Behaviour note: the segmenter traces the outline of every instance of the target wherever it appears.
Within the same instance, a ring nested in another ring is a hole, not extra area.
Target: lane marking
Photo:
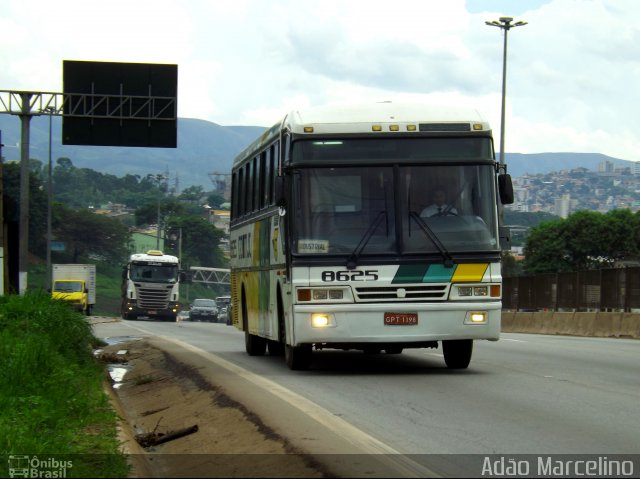
[[[361,430],[312,401],[270,380],[249,371],[213,353],[210,353],[183,341],[167,336],[159,335],[132,325],[126,324],[132,328],[150,334],[184,348],[220,366],[265,390],[294,407],[347,440],[367,454],[383,455],[386,460],[405,477],[442,477],[432,470],[408,458],[397,450]]]

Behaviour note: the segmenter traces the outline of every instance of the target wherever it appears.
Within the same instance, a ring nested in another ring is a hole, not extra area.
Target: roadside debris
[[[168,442],[194,433],[198,431],[198,425],[194,425],[189,427],[166,433],[156,432],[162,417],[161,417],[155,427],[154,430],[148,433],[144,433],[136,434],[135,439],[144,448]]]

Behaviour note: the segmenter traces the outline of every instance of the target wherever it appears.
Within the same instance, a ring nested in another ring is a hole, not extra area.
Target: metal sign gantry
[[[177,103],[174,97],[90,94],[81,94],[46,92],[12,91],[0,91],[0,113],[17,115],[28,114],[32,116],[54,114],[69,117],[90,118],[153,120],[175,120],[177,116]]]
[[[197,282],[211,284],[230,284],[230,270],[228,269],[201,267],[192,266],[190,269],[193,273],[192,282]]]
[[[19,235],[19,280],[18,290],[20,295],[25,294],[27,287],[28,227],[29,193],[29,163],[30,123],[31,117],[44,115],[94,119],[109,118],[115,120],[135,119],[145,121],[168,120],[177,121],[177,98],[172,97],[123,95],[103,94],[18,91],[0,90],[0,114],[9,114],[19,116],[21,121],[20,196]],[[0,271],[4,271],[4,261],[0,261]],[[0,210],[0,224],[4,223]],[[5,292],[0,291],[0,297]]]

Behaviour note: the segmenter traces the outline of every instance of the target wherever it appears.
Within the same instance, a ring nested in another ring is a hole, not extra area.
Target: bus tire
[[[248,355],[253,356],[263,356],[266,351],[266,340],[258,336],[250,334],[248,331],[245,331],[245,348]]]
[[[270,356],[283,356],[285,351],[284,350],[284,346],[281,342],[273,340],[268,340],[267,343],[267,348]]]
[[[444,360],[449,369],[466,369],[470,362],[473,349],[473,340],[469,339],[465,340],[442,340]]]
[[[245,349],[248,355],[253,356],[263,356],[266,351],[266,340],[263,338],[249,333],[248,320],[248,315],[246,303],[244,299],[244,292],[243,294],[242,309],[243,323],[243,327],[245,335]]]
[[[297,346],[285,345],[285,361],[290,370],[306,370],[310,367],[312,356],[312,349],[311,344],[302,344],[304,345]]]

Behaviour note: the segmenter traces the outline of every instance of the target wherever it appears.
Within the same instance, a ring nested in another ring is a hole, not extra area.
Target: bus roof
[[[329,105],[292,111],[279,122],[267,130],[235,158],[234,164],[238,164],[277,138],[283,128],[300,135],[344,134],[356,134],[385,135],[397,133],[408,134],[430,132],[434,133],[445,132],[482,132],[489,133],[491,129],[487,121],[476,109],[469,107],[447,106],[416,102],[400,102],[385,101],[372,103]]]
[[[340,132],[356,132],[371,133],[371,124],[406,124],[435,123],[439,124],[450,123],[475,123],[482,124],[482,130],[489,130],[488,123],[477,110],[471,108],[455,107],[417,103],[404,103],[388,101],[374,103],[343,105],[330,105],[294,111],[287,116],[286,123],[295,133],[304,133],[304,126],[323,125],[340,125]]]

